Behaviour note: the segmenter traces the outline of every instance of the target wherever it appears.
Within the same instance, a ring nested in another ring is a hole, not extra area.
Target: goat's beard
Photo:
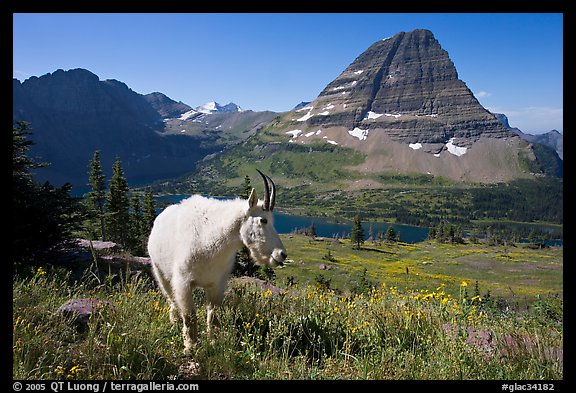
[[[266,266],[275,267],[283,265],[283,261],[280,261],[274,258],[274,253],[264,253],[260,252],[257,248],[252,248],[248,247],[250,254],[250,256],[256,266]]]
[[[257,266],[265,266],[270,264],[270,260],[274,259],[270,256],[267,256],[260,253],[259,251],[249,247],[250,255],[251,258]]]

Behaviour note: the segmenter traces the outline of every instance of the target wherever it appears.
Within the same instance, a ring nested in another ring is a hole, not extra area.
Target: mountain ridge
[[[283,176],[292,185],[321,181],[356,189],[360,183],[370,187],[379,187],[378,177],[392,173],[410,173],[447,179],[458,182],[493,183],[544,175],[562,176],[562,165],[550,150],[538,148],[540,142],[521,135],[483,107],[458,75],[455,65],[430,30],[417,29],[411,32],[402,32],[374,43],[360,55],[311,102],[303,102],[290,111],[281,113],[244,110],[234,103],[223,105],[213,102],[194,108],[158,92],[143,95],[132,90],[124,83],[116,80],[101,80],[87,69],[59,70],[46,75],[13,82],[13,120],[29,120],[34,128],[35,152],[54,165],[43,171],[47,180],[86,182],[86,165],[95,149],[102,150],[103,164],[109,167],[116,155],[127,161],[125,171],[129,177],[143,181],[147,178],[174,176],[196,170],[196,164],[202,160],[200,171],[211,165],[209,157],[224,150],[219,162],[227,162],[227,168],[220,166],[214,178],[243,178],[242,170],[266,162],[269,171]],[[317,169],[307,171],[305,163],[322,156]],[[329,159],[339,154],[343,160]]]
[[[508,119],[506,115],[501,113],[494,113],[497,119],[507,128],[511,130],[524,139],[530,142],[540,143],[541,144],[549,147],[555,150],[561,160],[563,160],[563,134],[556,130],[551,130],[545,133],[537,134],[532,134],[526,133],[516,127],[511,127],[509,123]]]
[[[159,92],[144,95],[133,91],[125,83],[115,80],[101,80],[92,72],[84,69],[60,70],[38,77],[31,77],[22,82],[13,78],[13,121],[28,121],[31,125],[33,145],[30,152],[51,164],[34,174],[39,181],[49,181],[56,185],[71,182],[76,189],[84,189],[87,184],[87,166],[95,150],[100,150],[102,163],[106,175],[110,176],[113,160],[120,157],[127,179],[133,183],[149,182],[161,178],[169,178],[190,172],[196,167],[196,163],[208,155],[223,150],[231,144],[238,143],[253,134],[253,128],[261,126],[262,118],[272,118],[276,114],[268,113],[261,115],[250,111],[233,113],[201,114],[206,119],[204,124],[214,124],[213,116],[218,116],[219,121],[228,123],[228,130],[219,130],[216,124],[213,128],[203,127],[204,132],[192,133],[172,132],[166,120],[191,110],[190,106],[173,100]],[[244,127],[247,132],[243,135],[238,129]],[[230,132],[237,133],[228,137]],[[181,121],[179,126],[187,122]]]

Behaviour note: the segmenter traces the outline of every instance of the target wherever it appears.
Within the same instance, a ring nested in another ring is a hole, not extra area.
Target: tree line
[[[75,197],[71,196],[72,184],[66,183],[60,187],[53,186],[50,182],[40,183],[33,180],[32,171],[40,169],[50,164],[29,156],[31,146],[35,143],[29,138],[32,134],[30,124],[26,122],[14,122],[13,126],[12,159],[12,260],[16,272],[27,266],[40,265],[56,259],[74,244],[77,237],[86,237],[91,240],[107,240],[119,243],[121,247],[135,255],[145,255],[147,238],[155,218],[155,203],[151,192],[137,194],[131,193],[122,169],[120,158],[116,159],[113,168],[113,173],[108,186],[100,162],[100,152],[96,151],[88,166],[88,175],[91,191],[83,197]]]
[[[84,226],[92,239],[109,240],[120,244],[134,255],[145,255],[147,240],[156,216],[154,197],[150,191],[146,191],[143,196],[136,193],[130,194],[129,186],[124,174],[120,158],[117,157],[112,169],[112,174],[107,191],[105,178],[100,159],[100,151],[96,150],[89,164],[89,185],[91,189],[87,194],[85,200],[87,215]]]

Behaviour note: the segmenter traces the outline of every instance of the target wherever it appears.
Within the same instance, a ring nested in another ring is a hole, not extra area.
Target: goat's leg
[[[184,341],[185,352],[190,352],[197,340],[197,323],[196,308],[193,301],[192,292],[193,288],[191,284],[187,283],[188,284],[182,284],[175,288],[175,302],[183,321],[183,328],[182,332]]]
[[[158,267],[154,264],[152,264],[152,268],[153,274],[160,289],[166,298],[170,306],[170,320],[173,325],[178,322],[180,318],[179,317],[178,310],[174,302],[172,289],[169,281]]]
[[[212,286],[205,288],[207,297],[207,335],[210,339],[212,335],[212,328],[214,312],[215,308],[221,305],[223,300],[224,294],[224,289],[222,285],[218,286]]]
[[[190,312],[183,317],[183,331],[184,347],[185,347],[184,351],[187,353],[191,352],[194,346],[197,341],[197,319],[195,310]]]

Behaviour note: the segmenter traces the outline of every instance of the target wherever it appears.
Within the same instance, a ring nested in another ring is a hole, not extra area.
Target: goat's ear
[[[252,209],[257,206],[258,200],[257,194],[255,188],[252,188],[249,198],[248,203],[249,201],[249,208]]]

